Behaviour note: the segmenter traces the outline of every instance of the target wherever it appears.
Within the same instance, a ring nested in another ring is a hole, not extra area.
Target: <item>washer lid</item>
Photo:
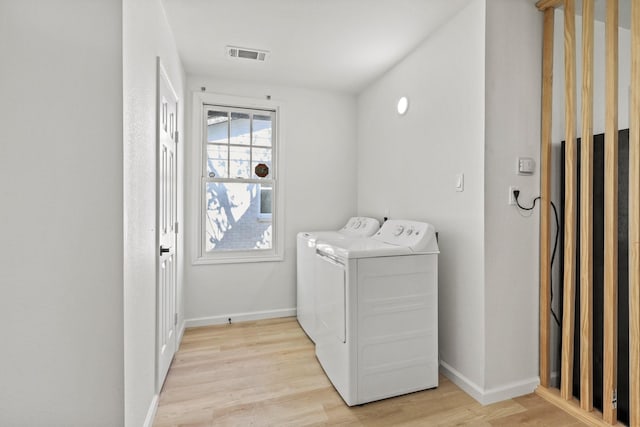
[[[298,238],[303,238],[315,243],[319,239],[329,239],[334,240],[351,237],[367,237],[371,236],[379,230],[380,226],[379,221],[373,218],[365,217],[351,217],[345,225],[340,230],[334,231],[320,231],[300,232],[297,234]]]
[[[439,253],[434,227],[428,223],[404,220],[388,220],[373,237],[350,237],[342,239],[318,239],[316,243],[316,252],[343,259],[377,257],[422,254],[435,254]]]
[[[347,237],[345,234],[338,231],[313,231],[311,232],[299,232],[296,236],[300,239],[304,239],[314,244],[319,239],[327,239],[336,240],[343,239]]]
[[[406,255],[415,254],[409,247],[393,245],[371,238],[350,238],[352,239],[334,240],[319,240],[316,244],[316,250],[319,254],[342,259],[364,258],[389,256]]]

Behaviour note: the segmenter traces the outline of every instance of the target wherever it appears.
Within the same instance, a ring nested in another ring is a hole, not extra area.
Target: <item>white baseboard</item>
[[[514,382],[501,386],[488,389],[484,389],[463,375],[444,361],[440,361],[441,372],[455,384],[476,400],[483,405],[487,405],[512,398],[532,393],[539,384],[539,378],[535,377],[521,381]]]
[[[159,394],[155,394],[152,400],[145,419],[143,426],[146,427],[152,427],[158,407],[159,401]],[[184,334],[185,328],[185,321],[183,321],[180,328],[178,330],[176,348],[179,348],[181,342]]]
[[[158,407],[159,400],[159,396],[157,393],[153,398],[151,402],[150,406],[148,410],[147,415],[144,422],[143,427],[152,427],[153,423]]]
[[[186,322],[187,321],[183,320],[181,326],[178,331],[176,347],[176,349],[179,349],[186,327]]]
[[[479,402],[482,403],[483,392],[482,388],[456,370],[445,362],[441,360],[440,363],[440,372],[444,375],[455,384],[472,397]]]
[[[517,397],[528,394],[533,393],[538,385],[540,384],[539,377],[534,377],[527,379],[514,382],[501,386],[492,388],[485,391],[482,404],[485,405]]]
[[[296,308],[290,308],[288,309],[270,310],[245,313],[235,313],[215,316],[190,319],[185,320],[185,328],[193,327],[216,325],[228,323],[230,318],[232,323],[257,320],[296,316]]]

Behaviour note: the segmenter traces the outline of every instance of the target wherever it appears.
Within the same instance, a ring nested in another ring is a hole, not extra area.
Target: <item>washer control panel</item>
[[[428,223],[406,220],[387,220],[372,238],[394,245],[410,247],[413,251],[438,251],[434,226]]]
[[[369,237],[379,230],[380,225],[377,219],[366,217],[351,217],[347,223],[339,232],[353,236]]]

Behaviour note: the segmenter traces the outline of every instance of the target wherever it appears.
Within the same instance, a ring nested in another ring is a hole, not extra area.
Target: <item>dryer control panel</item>
[[[387,243],[395,245],[408,247],[415,252],[439,252],[435,234],[435,228],[430,223],[406,220],[387,220],[372,238]]]

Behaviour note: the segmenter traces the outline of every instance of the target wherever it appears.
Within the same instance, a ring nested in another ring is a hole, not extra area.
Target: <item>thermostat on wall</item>
[[[533,158],[525,157],[518,157],[518,166],[517,170],[519,175],[533,175],[535,170],[535,161]]]

